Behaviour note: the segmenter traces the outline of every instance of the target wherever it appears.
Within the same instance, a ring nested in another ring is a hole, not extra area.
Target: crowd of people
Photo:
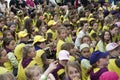
[[[4,0],[0,0],[0,80],[119,80],[120,78],[120,20],[120,0],[45,0],[47,1],[41,0],[10,0],[9,4],[8,1]]]

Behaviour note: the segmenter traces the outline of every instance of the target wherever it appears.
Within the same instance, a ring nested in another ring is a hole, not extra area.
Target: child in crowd
[[[75,43],[75,48],[78,48],[79,50],[79,47],[81,43],[80,44],[81,39],[84,35],[88,35],[88,29],[89,25],[87,21],[85,21],[81,23],[81,28],[82,28],[80,32],[78,33]]]
[[[18,65],[18,75],[17,76],[18,80],[26,80],[25,72],[26,68],[30,67],[31,66],[37,65],[36,61],[33,59],[36,55],[36,53],[34,47],[31,45],[27,45],[23,47],[22,50],[22,58]]]
[[[74,61],[68,61],[66,65],[66,69],[65,67],[66,73],[66,79],[64,80],[82,80],[81,76],[82,74],[81,75],[82,72],[78,62]]]
[[[66,43],[68,42],[64,43],[61,47],[61,50],[67,50],[70,54],[70,59],[68,60],[72,61],[75,61],[76,60],[76,56],[75,52],[74,45],[73,43]]]
[[[27,78],[27,80],[45,80],[50,79],[51,80],[55,80],[54,76],[51,74],[51,70],[52,72],[55,68],[56,70],[57,64],[57,62],[55,61],[51,63],[46,71],[43,73],[43,69],[37,66],[33,66],[26,69],[25,73]]]
[[[90,48],[88,44],[84,43],[80,45],[80,50],[81,54],[80,61],[82,72],[82,80],[87,80],[88,75],[87,74],[88,71],[91,67],[90,63],[89,58],[91,54],[90,52]]]
[[[12,73],[8,72],[5,73],[0,75],[0,80],[17,80]]]
[[[69,52],[65,50],[61,50],[59,53],[58,60],[59,58],[58,64],[56,69],[52,71],[52,73],[56,80],[64,80],[65,78],[65,68],[67,61],[68,63],[69,57]]]
[[[18,37],[20,41],[19,42],[15,48],[14,51],[14,53],[18,61],[19,62],[22,58],[22,49],[25,45],[26,43],[27,45],[27,42],[29,39],[28,33],[24,31],[20,31],[18,34]]]
[[[5,38],[3,41],[3,46],[5,50],[6,54],[3,55],[8,57],[8,61],[4,63],[4,65],[11,73],[12,71],[15,76],[17,75],[18,62],[13,52],[14,49],[16,44],[14,39],[12,38]]]
[[[106,45],[106,51],[109,51],[109,57],[110,59],[114,59],[119,57],[119,44],[113,42]]]
[[[64,26],[58,28],[58,35],[60,36],[58,36],[57,49],[56,58],[58,58],[58,55],[60,54],[58,54],[61,49],[61,46],[65,43],[65,39],[67,35],[66,31],[66,27],[62,27]]]
[[[93,52],[90,57],[90,63],[92,66],[91,70],[90,71],[90,80],[99,80],[100,77],[102,73],[106,72],[107,70],[108,72],[107,66],[109,62],[109,60],[108,56],[109,52],[102,52],[98,50],[94,52]]]

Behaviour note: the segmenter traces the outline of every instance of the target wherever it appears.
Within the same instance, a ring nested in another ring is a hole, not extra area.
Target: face
[[[116,27],[112,29],[111,32],[113,35],[117,35],[119,31],[118,27]]]
[[[85,23],[83,27],[84,30],[87,31],[88,31],[89,25],[88,23]]]
[[[91,44],[91,40],[87,37],[84,37],[83,39],[83,43],[87,43],[89,46]]]
[[[10,22],[10,18],[7,18],[7,19],[6,23],[9,24]]]
[[[105,58],[100,58],[98,62],[98,64],[100,67],[104,67],[108,65],[109,63],[109,57],[108,56]]]
[[[65,67],[66,63],[67,65],[68,60],[60,60],[59,63],[63,66]]]
[[[41,30],[42,32],[46,33],[47,30],[46,27],[42,27]]]
[[[96,31],[98,28],[98,24],[96,23],[93,24],[93,29]]]
[[[61,30],[60,35],[58,35],[62,38],[60,39],[65,39],[67,35],[66,30]]]
[[[36,69],[34,69],[33,72],[33,80],[39,80],[40,76],[41,78],[42,72]]]
[[[1,29],[4,25],[4,21],[1,21],[0,24]]]
[[[15,40],[13,40],[9,43],[10,44],[6,46],[8,49],[13,50],[14,50],[14,49],[16,45]]]
[[[105,40],[110,40],[110,36],[109,32],[105,32],[104,37]]]
[[[14,13],[12,12],[10,12],[10,17],[13,18],[14,17]]]
[[[28,56],[32,58],[36,56],[36,53],[34,48],[31,48],[30,47]]]
[[[10,30],[14,32],[16,29],[16,25],[11,25],[10,28]]]
[[[28,35],[23,38],[21,39],[24,41],[28,41],[29,40],[29,36]]]
[[[78,79],[76,80],[80,79],[80,73],[79,72],[75,67],[69,66],[68,69],[68,75],[70,79],[71,80]]]
[[[40,48],[43,48],[41,49],[46,48],[46,44],[47,43],[43,42],[40,44]]]
[[[90,49],[88,48],[83,48],[81,52],[82,56],[86,57],[84,58],[89,58],[90,56]]]
[[[6,37],[9,38],[13,38],[12,34],[10,33],[12,32],[7,32]]]

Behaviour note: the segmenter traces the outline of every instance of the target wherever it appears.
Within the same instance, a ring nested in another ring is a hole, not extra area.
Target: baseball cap
[[[34,38],[34,40],[33,44],[35,44],[37,42],[43,42],[47,40],[42,36],[38,35],[37,34]]]
[[[20,31],[18,34],[18,38],[22,38],[27,36],[29,34],[25,31]]]
[[[61,50],[59,53],[59,57],[58,55],[59,60],[69,60],[69,52],[65,50]]]
[[[104,72],[100,77],[100,80],[118,80],[119,78],[119,77],[116,73],[111,71],[106,71],[108,72]]]
[[[91,65],[95,63],[101,58],[106,58],[109,53],[110,52],[102,52],[98,50],[96,51],[95,51],[91,54],[90,59],[90,63]]]
[[[53,26],[57,24],[58,23],[53,20],[51,20],[48,22],[48,26]]]
[[[84,43],[80,45],[80,51],[85,48],[89,48],[89,45],[86,43]]]
[[[113,50],[119,46],[119,44],[113,42],[106,45],[106,51],[110,51]]]

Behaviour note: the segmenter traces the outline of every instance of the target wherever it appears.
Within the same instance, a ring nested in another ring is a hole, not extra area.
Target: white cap
[[[65,50],[61,50],[59,53],[59,57],[58,55],[59,60],[69,60],[69,52]]]
[[[110,51],[113,50],[119,46],[119,44],[112,42],[114,43],[111,43],[107,44],[106,49],[106,51]]]
[[[84,48],[89,48],[89,45],[86,43],[84,43],[80,45],[80,51]]]

